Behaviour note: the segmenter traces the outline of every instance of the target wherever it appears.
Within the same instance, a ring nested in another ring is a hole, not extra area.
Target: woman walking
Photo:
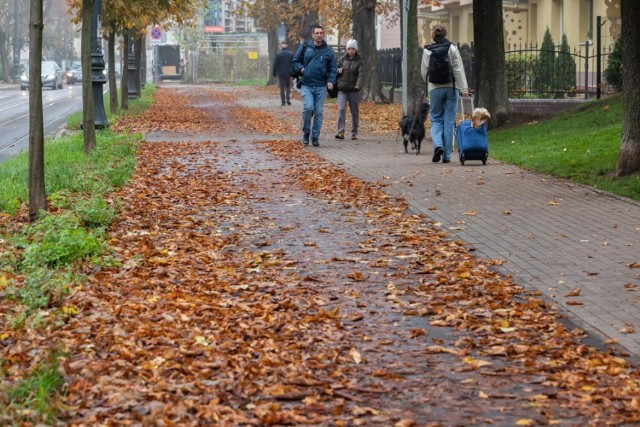
[[[357,51],[358,45],[356,39],[352,39],[347,42],[346,49],[346,54],[339,59],[338,64],[338,78],[337,82],[338,88],[338,118],[336,139],[344,140],[346,113],[347,102],[351,113],[352,124],[351,133],[352,135],[351,140],[357,140],[359,120],[359,92],[361,88],[361,75],[360,71],[363,66],[362,60]]]

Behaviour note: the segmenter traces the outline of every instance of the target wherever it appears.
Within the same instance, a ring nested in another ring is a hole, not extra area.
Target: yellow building
[[[505,46],[541,44],[547,27],[555,43],[559,45],[565,33],[569,44],[573,49],[596,37],[596,18],[601,15],[602,23],[601,31],[603,48],[611,47],[620,33],[621,18],[620,13],[620,0],[504,0],[503,5],[505,40]],[[421,5],[418,13],[421,45],[431,43],[430,29],[433,24],[440,23],[446,25],[449,30],[449,39],[458,43],[468,43],[473,40],[473,0],[439,0],[441,6]]]

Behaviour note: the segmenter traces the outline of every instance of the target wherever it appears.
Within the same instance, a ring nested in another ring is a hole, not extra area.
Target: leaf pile
[[[410,263],[397,267],[397,277],[419,276],[419,280],[404,287],[393,285],[393,300],[404,314],[410,316],[429,316],[429,325],[436,327],[451,327],[463,335],[450,346],[433,345],[426,350],[435,354],[446,353],[460,358],[454,370],[482,370],[485,375],[508,376],[524,381],[540,382],[552,391],[532,394],[526,398],[543,412],[562,407],[564,412],[586,414],[595,426],[604,423],[640,422],[640,375],[636,368],[624,359],[584,345],[579,340],[585,335],[579,330],[568,331],[547,304],[535,294],[523,296],[523,289],[507,278],[501,277],[489,267],[494,261],[482,261],[470,255],[461,242],[449,241],[446,235],[424,227],[424,218],[406,214],[404,202],[391,199],[373,185],[362,182],[308,151],[300,150],[295,143],[289,146],[279,142],[268,145],[273,153],[296,164],[286,171],[315,197],[326,198],[335,203],[353,204],[363,208],[375,230],[369,233],[370,239],[362,249],[380,254],[379,264],[393,265],[393,258],[406,259]],[[482,399],[491,398],[491,387],[484,387]]]
[[[123,206],[119,221],[109,230],[110,244],[122,264],[117,268],[89,271],[88,281],[69,298],[66,323],[50,330],[20,329],[2,347],[3,370],[17,376],[31,367],[30,362],[54,346],[67,352],[59,367],[68,385],[68,425],[365,425],[369,426],[504,425],[620,425],[640,422],[640,374],[627,360],[582,344],[583,331],[567,329],[544,300],[494,271],[498,261],[478,259],[424,216],[408,214],[406,201],[386,195],[381,186],[356,179],[293,141],[218,141],[214,130],[208,142],[146,142],[140,147],[138,168],[130,184],[113,195]],[[202,109],[211,123],[263,132],[254,123],[277,123],[282,111],[239,108],[236,100],[268,92],[239,88],[234,93],[186,89],[158,92],[159,99],[171,98],[191,107],[175,111],[180,127],[191,120],[198,105],[209,106],[213,97],[228,108]],[[384,106],[368,119],[382,130],[389,119]],[[163,116],[164,104],[155,104],[146,117]]]
[[[202,110],[193,107],[188,97],[178,96],[178,91],[170,89],[164,89],[154,93],[153,97],[156,108],[148,110],[139,115],[121,115],[112,126],[112,130],[116,132],[125,132],[142,133],[161,130],[182,131],[206,130],[212,131],[220,128],[219,124],[212,121]]]

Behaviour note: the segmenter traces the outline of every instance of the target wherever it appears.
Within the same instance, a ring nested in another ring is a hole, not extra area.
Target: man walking
[[[327,91],[332,89],[336,83],[337,73],[337,64],[334,52],[327,44],[324,38],[324,30],[322,26],[314,25],[313,30],[313,40],[302,43],[292,60],[296,71],[301,74],[301,93],[303,104],[302,117],[303,145],[308,146],[310,139],[313,146],[319,146],[319,138],[323,120],[323,109]]]
[[[282,41],[280,44],[281,49],[277,54],[273,67],[273,76],[279,78],[279,84],[281,101],[281,105],[291,105],[290,99],[291,87],[291,78],[289,73],[291,61],[293,54],[288,48],[286,41]]]

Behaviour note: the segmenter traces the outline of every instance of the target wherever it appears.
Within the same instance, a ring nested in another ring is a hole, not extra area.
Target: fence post
[[[597,16],[597,32],[596,30],[597,37],[596,44],[597,52],[596,59],[597,63],[596,65],[597,69],[596,74],[596,86],[597,84],[596,91],[598,101],[601,97],[601,59],[602,61],[601,52],[601,16]]]
[[[397,54],[392,51],[391,56],[391,62],[390,66],[392,78],[391,87],[389,95],[390,101],[392,104],[394,101],[394,96],[395,88],[397,87],[398,83],[398,77],[396,73],[396,55]]]
[[[589,64],[589,46],[590,40],[587,39],[585,43],[585,100],[589,99],[588,98],[588,86]]]

